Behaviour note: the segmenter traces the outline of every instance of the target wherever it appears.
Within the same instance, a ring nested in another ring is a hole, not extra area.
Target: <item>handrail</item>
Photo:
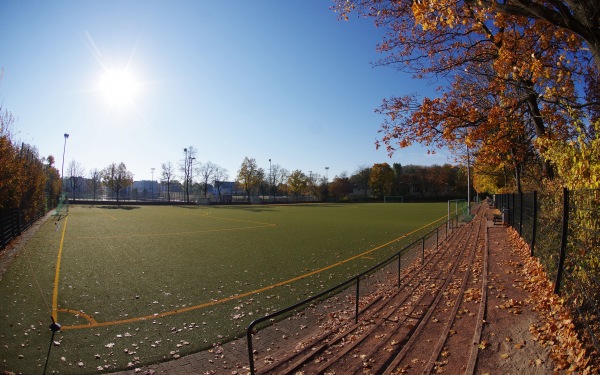
[[[403,248],[386,259],[355,276],[352,277],[345,281],[322,292],[297,303],[254,320],[249,325],[246,332],[250,371],[251,375],[255,374],[252,338],[252,331],[255,326],[263,322],[296,309],[313,301],[321,298],[331,293],[336,290],[356,282],[357,290],[355,309],[355,322],[357,322],[359,313],[358,308],[358,294],[360,278],[388,264],[397,257],[400,259],[403,253],[420,242],[424,243],[424,241],[432,236],[434,232],[439,233],[439,229],[447,226],[451,219],[445,222],[416,240],[405,246]],[[400,285],[400,268],[398,271],[398,285]],[[437,249],[439,239],[439,234],[436,238],[436,247]]]

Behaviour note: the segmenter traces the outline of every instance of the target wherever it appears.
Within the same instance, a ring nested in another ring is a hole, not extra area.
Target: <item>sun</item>
[[[136,93],[138,91],[139,85],[132,74],[125,70],[107,70],[100,79],[99,88],[110,104],[120,106],[132,103]]]

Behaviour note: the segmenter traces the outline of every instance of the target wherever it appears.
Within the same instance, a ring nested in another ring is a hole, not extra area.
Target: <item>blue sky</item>
[[[158,179],[162,163],[170,161],[177,165],[183,157],[183,147],[192,146],[197,149],[197,161],[215,163],[229,170],[230,180],[234,178],[245,156],[253,158],[268,172],[269,160],[291,171],[298,169],[323,175],[327,165],[330,180],[344,171],[352,173],[360,166],[383,162],[427,165],[451,162],[452,158],[443,152],[432,156],[419,146],[400,150],[390,159],[384,149],[376,150],[374,146],[383,117],[374,113],[383,98],[414,93],[431,96],[433,87],[388,67],[373,67],[371,63],[383,57],[374,49],[385,31],[374,28],[372,21],[352,18],[347,22],[338,20],[328,1],[307,0],[297,1],[198,1],[7,1],[3,3],[0,27],[0,68],[5,69],[0,85],[0,103],[17,118],[13,131],[17,140],[37,146],[41,156],[54,155],[60,170],[65,132],[70,134],[66,146],[65,169],[70,160],[78,161],[87,173],[94,168],[102,169],[112,162],[124,162],[137,180],[151,179],[151,168],[156,168],[153,178]],[[136,87],[134,93],[119,101],[99,84],[106,72],[125,71]]]

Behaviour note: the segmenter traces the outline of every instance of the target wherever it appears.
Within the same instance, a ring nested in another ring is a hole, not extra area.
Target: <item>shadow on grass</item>
[[[107,206],[97,206],[97,208],[106,209],[115,209],[132,210],[142,208],[139,206],[135,206],[123,205],[125,206],[117,205],[111,205]]]

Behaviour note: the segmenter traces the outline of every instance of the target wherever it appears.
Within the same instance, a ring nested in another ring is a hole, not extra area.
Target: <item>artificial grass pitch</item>
[[[25,373],[41,373],[51,346],[47,373],[94,373],[128,368],[169,359],[205,349],[219,342],[242,335],[251,321],[339,283],[381,261],[430,229],[445,219],[446,203],[434,204],[332,204],[277,206],[212,206],[190,207],[160,206],[127,207],[71,205],[68,217],[49,219],[30,240],[0,281],[0,312],[3,318],[0,327],[1,369]],[[63,326],[51,343],[51,315]]]

